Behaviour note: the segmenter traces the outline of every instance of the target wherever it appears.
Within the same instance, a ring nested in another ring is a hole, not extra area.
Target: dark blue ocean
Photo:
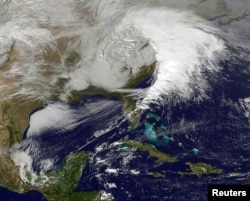
[[[47,201],[47,199],[40,193],[36,191],[30,191],[26,193],[22,194],[21,194],[14,192],[2,187],[0,187],[0,201]]]

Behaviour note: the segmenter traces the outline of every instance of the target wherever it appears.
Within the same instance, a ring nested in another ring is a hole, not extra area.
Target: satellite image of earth
[[[0,0],[0,201],[166,201],[207,201],[207,188],[209,184],[250,184],[250,0]]]

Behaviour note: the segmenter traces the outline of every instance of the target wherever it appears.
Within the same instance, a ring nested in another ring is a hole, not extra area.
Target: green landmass
[[[133,141],[129,140],[130,141],[120,141],[123,143],[127,146],[133,148],[137,149],[138,150],[143,152],[147,152],[149,155],[149,156],[158,159],[154,162],[159,163],[173,163],[178,161],[177,158],[174,157],[170,155],[160,151],[153,146],[148,144],[143,144],[137,141]]]
[[[200,178],[201,177],[205,174],[207,175],[212,174],[221,174],[222,172],[222,170],[210,165],[211,164],[204,163],[198,162],[200,163],[195,163],[187,162],[186,165],[188,165],[191,171],[192,172],[179,172],[179,174],[184,175],[196,175]]]
[[[26,183],[21,180],[19,172],[21,168],[17,166],[10,157],[9,148],[21,141],[23,133],[29,122],[29,118],[30,112],[42,106],[44,103],[39,100],[29,100],[13,99],[6,101],[1,101],[0,104],[0,185],[14,191],[21,193],[32,190],[36,190],[42,193],[46,196],[48,200],[72,201],[79,200],[95,200],[100,196],[100,192],[92,191],[94,192],[74,192],[85,165],[85,163],[89,155],[89,153],[82,152],[69,155],[65,160],[64,165],[58,170],[50,173],[44,176],[44,175],[37,178],[34,186],[30,183]],[[28,172],[26,174],[27,178],[32,179],[32,175]],[[44,183],[44,177],[48,178],[48,181]]]
[[[44,176],[48,177],[48,181],[41,186],[36,189],[44,194],[49,201],[79,201],[77,200],[86,201],[97,200],[100,196],[100,192],[96,191],[86,192],[74,192],[75,188],[76,188],[78,183],[86,164],[86,161],[91,154],[84,152],[78,152],[80,153],[75,153],[67,156],[63,165],[60,169],[50,173]],[[38,177],[36,183],[43,179]]]
[[[158,172],[151,172],[151,175],[156,178],[160,178],[165,176],[164,175]]]
[[[86,161],[90,154],[86,152],[77,152],[79,153],[74,153],[67,156],[61,168],[50,173],[40,176],[36,178],[33,184],[29,183],[25,183],[21,180],[19,175],[19,171],[15,171],[15,169],[19,169],[17,167],[10,171],[15,172],[15,178],[9,178],[5,184],[1,179],[0,182],[0,186],[6,187],[11,190],[21,193],[27,192],[31,190],[36,190],[40,192],[50,201],[79,201],[79,200],[83,201],[100,200],[101,192],[97,191],[83,192],[77,192],[73,191],[76,189],[78,183],[86,164]],[[27,172],[26,175],[31,181],[32,177],[31,174]],[[11,164],[8,168],[12,168]]]

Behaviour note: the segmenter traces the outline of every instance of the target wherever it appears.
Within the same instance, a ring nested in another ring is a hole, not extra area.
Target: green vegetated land
[[[158,172],[151,172],[151,175],[156,178],[160,178],[165,176],[164,175]]]
[[[16,192],[26,192],[32,190],[36,190],[42,193],[50,200],[66,200],[70,201],[81,200],[99,200],[101,193],[96,191],[90,192],[74,192],[80,178],[89,154],[84,152],[72,154],[67,157],[62,167],[58,170],[37,178],[36,183],[34,184],[24,182],[20,177],[20,168],[14,163],[9,154],[9,150],[15,143],[19,143],[21,141],[23,133],[29,122],[29,114],[34,110],[44,105],[43,101],[37,100],[31,100],[14,99],[6,101],[1,101],[0,104],[0,172],[0,185]],[[31,174],[27,171],[26,176],[31,179],[32,178]],[[48,179],[45,183],[42,182],[44,177]],[[35,184],[40,182],[39,186]]]
[[[191,171],[192,172],[179,172],[179,174],[184,175],[197,175],[199,178],[206,174],[206,175],[211,174],[221,174],[222,172],[222,170],[210,165],[211,164],[204,163],[198,162],[200,163],[195,163],[187,162],[186,165],[188,165]]]
[[[97,191],[85,192],[75,192],[75,190],[81,177],[81,176],[86,164],[86,161],[90,155],[89,153],[85,152],[77,152],[79,153],[74,153],[67,156],[63,164],[59,169],[44,175],[38,176],[35,180],[33,184],[29,183],[24,183],[20,178],[18,168],[15,166],[11,171],[15,177],[8,178],[7,182],[3,182],[1,177],[1,181],[0,185],[8,188],[14,191],[21,192],[27,192],[31,190],[36,190],[40,192],[50,201],[79,201],[79,200],[83,201],[100,200],[101,198],[101,192]],[[29,176],[27,171],[26,176],[32,180],[32,175]],[[10,169],[14,165],[9,164],[8,164]],[[1,175],[6,172],[0,172]]]
[[[79,201],[79,200],[83,201],[100,200],[100,192],[96,191],[88,192],[74,192],[75,188],[76,188],[78,183],[86,164],[86,161],[90,155],[89,153],[85,152],[79,152],[77,153],[71,154],[67,156],[64,163],[60,169],[52,172],[46,175],[45,176],[49,179],[42,186],[37,189],[45,195],[49,201]],[[43,179],[38,177],[36,183]]]
[[[159,163],[165,163],[163,162],[171,163],[179,161],[174,157],[170,155],[160,151],[153,146],[148,144],[143,144],[139,142],[135,141],[121,141],[123,144],[129,147],[137,149],[139,151],[146,152],[150,155],[149,156],[158,159],[154,162]]]

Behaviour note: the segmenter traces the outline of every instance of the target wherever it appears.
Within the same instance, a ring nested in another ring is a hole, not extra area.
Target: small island
[[[151,175],[156,178],[161,178],[165,176],[159,172],[151,172]]]

